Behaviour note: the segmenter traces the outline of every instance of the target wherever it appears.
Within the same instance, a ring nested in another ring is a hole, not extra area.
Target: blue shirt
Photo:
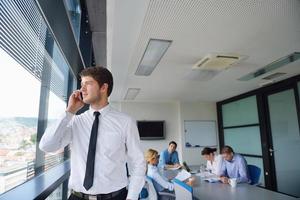
[[[170,154],[168,151],[168,149],[165,150],[160,153],[159,163],[159,167],[164,167],[166,164],[169,165],[179,164],[178,154],[177,151],[175,151]]]
[[[230,161],[224,160],[222,164],[221,172],[221,176],[226,176],[229,178],[237,178],[237,181],[238,183],[247,182],[245,183],[249,182],[250,179],[249,179],[247,167],[247,163],[243,156],[242,156],[238,154],[234,154],[233,159]]]

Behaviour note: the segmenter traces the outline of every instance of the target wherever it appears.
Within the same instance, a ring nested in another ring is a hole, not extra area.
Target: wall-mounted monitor
[[[165,121],[137,121],[137,125],[139,132],[139,133],[141,140],[157,140],[164,139],[165,137]]]

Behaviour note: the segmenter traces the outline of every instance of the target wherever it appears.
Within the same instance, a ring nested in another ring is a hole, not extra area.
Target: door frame
[[[268,101],[268,96],[288,90],[293,90],[294,94],[296,110],[298,122],[298,128],[300,133],[300,121],[299,116],[300,118],[299,109],[299,94],[297,86],[297,82],[292,82],[292,83],[285,85],[281,87],[272,88],[261,95],[262,96],[263,110],[264,116],[262,120],[264,120],[263,124],[265,125],[264,138],[262,142],[265,144],[264,153],[264,163],[266,163],[265,169],[267,167],[266,171],[270,172],[269,173],[269,180],[267,181],[271,182],[268,184],[269,188],[267,188],[278,192],[278,186],[277,188],[276,169],[275,162],[273,153],[271,156],[270,149],[274,149],[272,136],[271,125],[270,113]],[[291,194],[286,194],[289,195]]]
[[[259,122],[261,135],[261,139],[262,155],[263,159],[264,169],[262,169],[262,175],[265,176],[265,188],[272,190],[277,191],[277,185],[275,171],[274,159],[269,156],[269,149],[272,145],[273,147],[271,134],[269,113],[267,99],[267,95],[269,95],[289,89],[294,89],[295,100],[298,118],[298,124],[300,130],[300,103],[298,87],[298,81],[300,84],[300,75],[295,76],[268,86],[262,87],[246,93],[242,94],[217,102],[218,131],[219,133],[219,142],[220,148],[224,147],[224,131],[222,113],[222,105],[242,99],[256,94]]]

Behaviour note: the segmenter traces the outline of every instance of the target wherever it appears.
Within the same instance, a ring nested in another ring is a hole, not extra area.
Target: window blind
[[[59,97],[65,101],[66,100],[68,80],[69,67],[63,55],[55,41],[34,0],[12,0],[8,1],[0,1],[0,47],[5,51],[30,73],[39,80],[43,82],[42,80],[47,80],[48,84],[42,85],[47,87]],[[46,48],[51,43],[50,47]]]

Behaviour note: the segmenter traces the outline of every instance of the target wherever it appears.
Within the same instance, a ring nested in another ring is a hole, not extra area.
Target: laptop
[[[183,163],[184,169],[185,167],[186,171],[191,172],[191,170],[185,161]]]

